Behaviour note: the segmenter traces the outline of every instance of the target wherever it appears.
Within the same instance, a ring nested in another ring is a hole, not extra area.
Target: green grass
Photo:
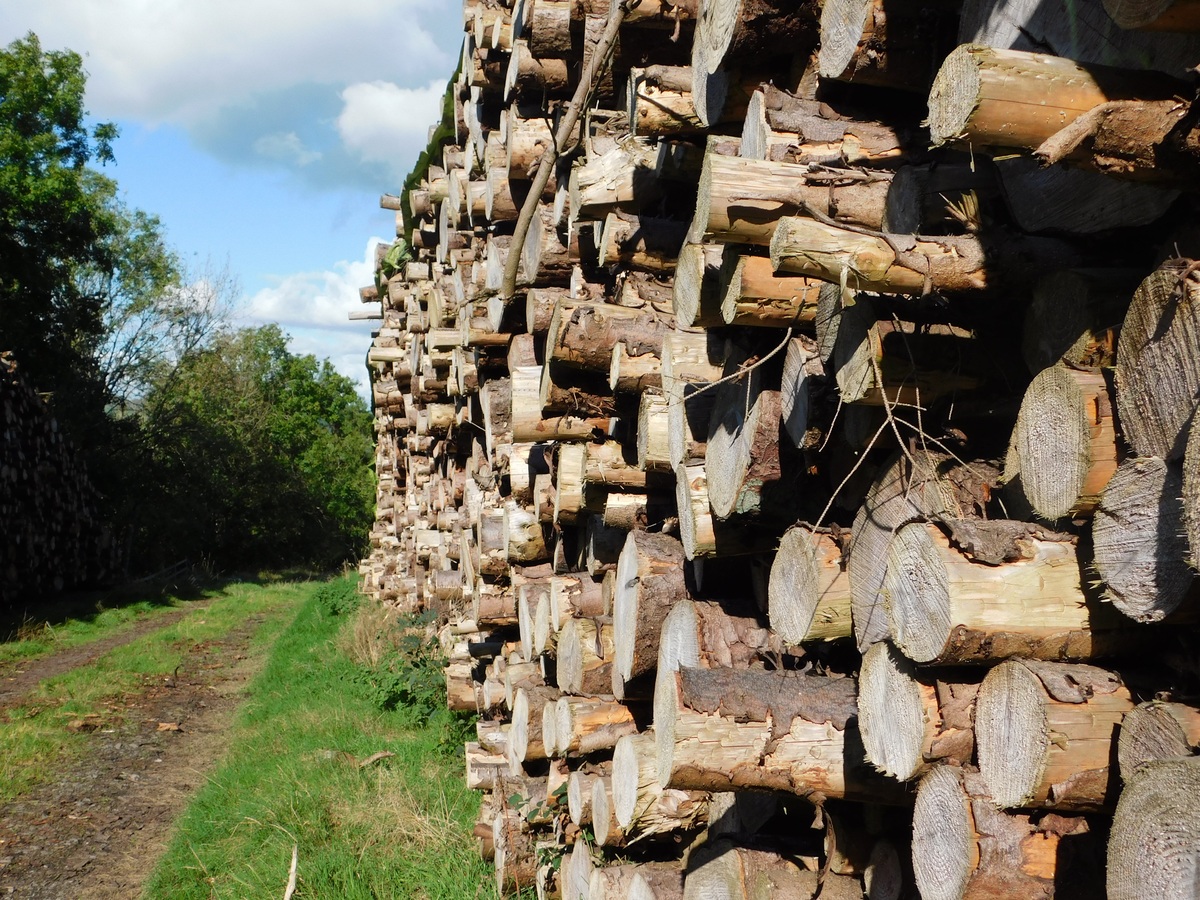
[[[145,599],[115,608],[99,607],[94,615],[83,618],[73,618],[56,625],[46,622],[28,623],[20,629],[17,638],[0,644],[0,665],[16,661],[29,661],[50,653],[71,648],[113,635],[134,626],[142,620],[169,612],[180,605],[175,599]]]
[[[422,898],[446,900],[495,897],[493,870],[479,856],[470,832],[478,811],[478,798],[465,787],[461,760],[449,748],[458,736],[453,718],[433,711],[381,701],[378,674],[396,663],[396,645],[381,636],[378,607],[356,605],[353,580],[344,578],[312,591],[288,628],[279,635],[239,717],[229,753],[180,820],[170,846],[145,891],[145,898],[257,898],[283,895],[293,851],[298,850],[298,898]],[[357,763],[380,751],[396,754],[363,769]]]
[[[86,665],[42,682],[21,704],[0,712],[0,802],[8,802],[60,771],[67,762],[87,750],[87,735],[70,731],[67,723],[93,714],[106,725],[119,725],[123,720],[122,695],[139,690],[145,678],[169,675],[184,659],[190,648],[221,637],[250,616],[263,615],[258,641],[278,632],[277,622],[311,590],[302,585],[274,585],[266,588],[236,583],[219,592],[210,606],[192,609],[177,622],[114,649]]]

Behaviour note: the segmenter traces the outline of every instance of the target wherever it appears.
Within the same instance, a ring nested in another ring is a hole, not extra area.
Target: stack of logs
[[[109,530],[99,522],[99,498],[75,453],[42,398],[23,378],[13,354],[0,352],[0,609],[69,588],[103,580],[115,572],[115,548]]]
[[[1193,649],[1200,533],[1200,255],[1194,221],[1200,143],[1189,70],[1200,58],[1200,15],[1171,0],[711,0],[466,0],[462,76],[453,86],[456,137],[416,191],[383,198],[415,255],[400,273],[361,293],[381,322],[369,354],[378,436],[378,510],[364,588],[385,604],[441,616],[449,706],[481,714],[466,760],[468,783],[484,792],[478,832],[503,893],[534,885],[539,895],[568,898],[895,897],[1193,897],[1200,846],[1200,661]],[[555,127],[594,68],[578,135],[556,147]],[[601,36],[621,16],[611,55]],[[504,272],[518,254],[515,291]]]

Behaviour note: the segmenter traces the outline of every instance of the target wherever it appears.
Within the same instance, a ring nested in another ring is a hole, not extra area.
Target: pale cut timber
[[[774,328],[801,327],[811,328],[815,319],[819,294],[827,282],[802,276],[777,275],[772,271],[771,259],[728,248],[723,255],[720,276],[721,315],[724,322],[731,325]]]
[[[974,750],[974,703],[982,675],[956,674],[950,682],[937,680],[936,670],[919,669],[886,641],[875,644],[864,654],[859,676],[858,708],[860,729],[866,758],[883,774],[904,781],[920,776],[934,764],[943,761],[961,765],[972,761]]]
[[[806,207],[837,222],[870,229],[881,228],[891,174],[884,172],[812,172],[808,166],[725,156],[711,151],[706,154],[699,182],[696,209],[688,239],[696,244],[703,240],[764,246],[771,244],[774,232],[781,219],[804,212]]]
[[[614,815],[625,833],[627,846],[658,836],[691,831],[702,827],[708,822],[708,794],[663,788],[658,781],[655,735],[644,732],[622,737],[614,749],[612,775]]]
[[[755,554],[768,551],[774,547],[774,539],[769,531],[758,532],[741,521],[721,522],[713,513],[709,498],[705,466],[702,462],[691,464],[681,463],[675,466],[676,489],[676,505],[679,518],[679,532],[685,555],[689,559]]]
[[[567,797],[569,814],[572,822],[581,827],[590,825],[592,821],[592,787],[597,778],[611,775],[611,764],[607,761],[598,765],[591,772],[581,769],[571,772],[568,781]]]
[[[642,394],[648,390],[661,389],[661,361],[659,353],[650,352],[631,354],[625,342],[618,342],[613,348],[609,376],[609,385],[614,393],[627,393]]]
[[[661,393],[646,389],[640,397],[637,430],[637,447],[638,465],[647,472],[656,471],[671,471],[672,463],[670,452],[670,399]],[[661,359],[659,371],[661,383]]]
[[[1041,517],[1052,520],[1071,514],[1092,512],[1118,464],[1119,446],[1114,424],[1113,407],[1106,379],[1100,372],[1088,372],[1055,364],[1039,373],[1026,390],[1013,434],[1010,466],[1006,466],[1005,481],[1020,476],[1020,484],[1033,510]]]
[[[849,577],[843,566],[843,550],[830,535],[816,532],[804,525],[795,525],[783,534],[772,563],[768,591],[768,612],[773,630],[788,643],[848,638],[853,634]]]
[[[669,430],[668,434],[669,456],[672,466],[703,461],[715,391],[705,389],[707,385],[721,377],[725,353],[723,341],[717,340],[715,335],[705,332],[693,333],[676,331],[664,335],[662,355],[662,373],[664,392],[668,401]]]
[[[1103,869],[1096,858],[1102,850],[1102,835],[1091,832],[1091,827],[1084,817],[1060,817],[1047,829],[1029,815],[996,810],[977,771],[939,765],[921,780],[914,808],[912,865],[922,900],[962,900],[966,897],[1007,897],[1048,898],[1055,895],[1056,886],[1071,885],[1082,896],[1102,896],[1103,888],[1098,882]]]
[[[1180,92],[1179,82],[1158,74],[1079,64],[1067,58],[966,44],[955,49],[942,64],[929,95],[929,129],[934,145],[963,140],[982,145],[1034,149],[1090,109],[1117,100],[1166,100]]]
[[[1183,532],[1183,484],[1179,465],[1154,457],[1134,457],[1121,463],[1107,485],[1094,514],[1092,533],[1095,569],[1104,581],[1104,594],[1122,613],[1140,623],[1160,621],[1182,605],[1196,578],[1188,563],[1187,537]]]
[[[1108,769],[1114,757],[1114,736],[1123,717],[1134,707],[1129,691],[1115,674],[1086,665],[1010,660],[995,666],[983,681],[976,704],[975,733],[979,768],[994,803],[1000,808],[1043,807],[1071,811],[1096,811],[1111,807],[1115,799],[1115,773]]]
[[[572,617],[591,617],[605,614],[601,593],[601,587],[585,571],[555,576],[550,579],[552,602],[551,607],[552,627],[556,632],[562,629]]]
[[[1158,268],[1138,286],[1123,323],[1117,353],[1116,398],[1123,435],[1139,455],[1179,459],[1184,453],[1188,427],[1200,389],[1200,356],[1193,351],[1200,343],[1200,283],[1192,269],[1191,260],[1174,260]]]
[[[973,235],[941,236],[862,234],[800,217],[781,218],[770,241],[770,256],[775,271],[815,277],[838,284],[845,283],[853,290],[922,295],[930,289],[953,292],[973,292],[1025,284],[1047,270],[1077,267],[1084,262],[1078,251],[1068,244],[1053,238],[996,234],[985,239]]]
[[[636,209],[659,198],[662,193],[658,175],[659,149],[643,141],[636,140],[619,143],[603,153],[589,158],[585,164],[572,169],[569,182],[571,212],[573,217],[603,215],[617,208]]]
[[[1108,846],[1107,895],[1114,900],[1154,897],[1164,900],[1183,900],[1195,896],[1197,856],[1200,848],[1200,757],[1149,762],[1131,778],[1123,790],[1114,815]]]
[[[914,456],[916,471],[907,456],[898,454],[882,467],[871,485],[855,518],[847,550],[854,630],[860,652],[864,652],[871,644],[888,637],[888,625],[885,607],[880,598],[887,565],[887,551],[894,530],[913,519],[932,518],[962,518],[966,512],[946,476],[946,458],[920,449]]]
[[[764,494],[776,488],[782,476],[778,437],[782,403],[779,391],[763,389],[761,369],[754,369],[745,376],[724,383],[717,389],[706,444],[707,491],[713,514],[721,519],[760,513],[764,503]]]
[[[547,97],[558,97],[569,96],[573,90],[567,61],[562,59],[539,58],[533,55],[526,41],[518,40],[513,46],[505,72],[504,98],[507,102],[516,99],[537,101]]]
[[[1150,761],[1191,756],[1200,742],[1200,710],[1183,703],[1155,700],[1140,704],[1124,716],[1118,738],[1117,761],[1122,780],[1129,781],[1139,767]]]
[[[962,219],[951,211],[952,205],[961,210],[966,204],[974,203],[982,210],[999,208],[1004,202],[994,166],[965,163],[946,162],[934,165],[906,165],[897,169],[890,184],[885,206],[882,230],[893,234],[960,233],[963,228]]]
[[[543,707],[548,704],[555,704],[560,693],[556,688],[544,687],[517,688],[512,707],[512,727],[509,740],[509,754],[510,770],[516,775],[524,763],[548,758],[549,752],[542,739]]]
[[[592,804],[593,830],[598,845],[608,847],[623,847],[625,836],[615,817],[611,780],[610,775],[595,779],[592,786]]]
[[[619,493],[613,492],[606,495],[603,514],[604,525],[626,531],[641,530],[662,525],[674,517],[675,511],[673,496],[655,493]]]
[[[631,68],[626,93],[626,106],[633,134],[660,137],[702,134],[712,127],[741,120],[745,114],[751,90],[757,79],[727,84],[720,109],[698,110],[693,95],[695,76],[690,67],[651,65],[646,68]]]

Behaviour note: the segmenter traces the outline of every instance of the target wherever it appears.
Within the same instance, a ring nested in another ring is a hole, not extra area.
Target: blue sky
[[[293,349],[332,359],[339,369],[361,383],[370,325],[346,320],[361,286],[371,281],[371,244],[394,237],[394,213],[378,209],[379,194],[398,191],[438,115],[441,93],[457,64],[462,35],[461,5],[451,0],[191,0],[0,0],[0,43],[35,32],[46,49],[72,49],[83,55],[89,77],[87,103],[92,118],[120,125],[116,167],[109,167],[130,204],[160,216],[172,244],[198,269],[227,264],[242,288],[238,315],[244,323],[278,321],[293,336]]]

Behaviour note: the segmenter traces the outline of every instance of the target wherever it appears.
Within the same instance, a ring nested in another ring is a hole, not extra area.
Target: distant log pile
[[[99,581],[113,574],[117,554],[109,530],[98,519],[99,499],[78,459],[40,395],[22,378],[17,361],[10,353],[0,353],[0,606]]]
[[[406,197],[384,197],[416,259],[361,295],[380,322],[371,350],[380,482],[372,554],[360,564],[365,590],[384,604],[440,616],[450,707],[480,713],[476,740],[466,747],[467,782],[485,793],[476,832],[504,893],[534,885],[540,897],[757,897],[762,883],[779,896],[901,898],[1102,896],[1106,852],[1110,896],[1171,896],[1200,851],[1194,751],[1200,740],[1195,632],[1200,532],[1200,251],[1195,228],[1195,89],[1181,78],[1200,57],[1200,37],[1122,30],[1111,20],[1190,31],[1196,18],[1181,5],[1015,0],[786,3],[775,0],[465,0],[463,72],[454,89],[456,139]],[[566,138],[554,131],[575,112],[583,123]]]

